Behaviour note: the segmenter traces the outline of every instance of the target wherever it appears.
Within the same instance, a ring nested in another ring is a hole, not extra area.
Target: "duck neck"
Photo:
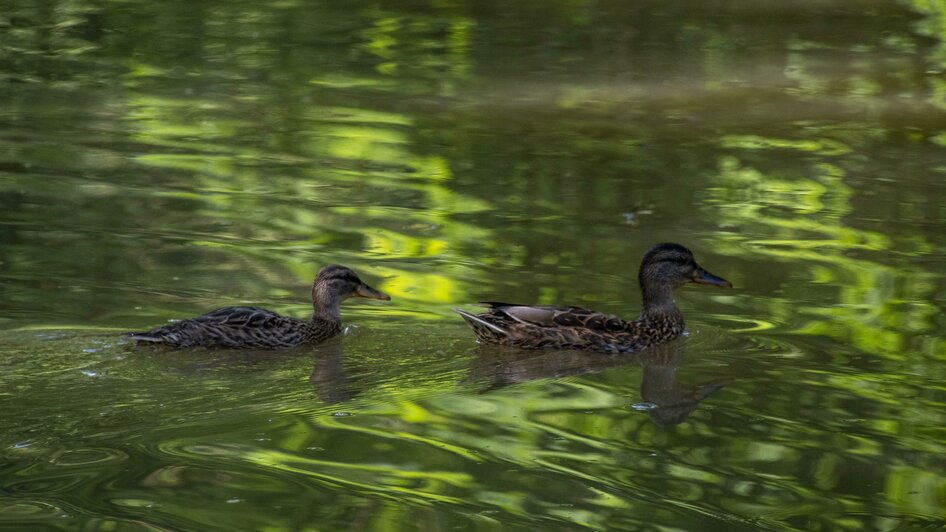
[[[670,285],[662,284],[658,285],[641,283],[642,299],[642,304],[641,319],[669,319],[682,322],[683,318],[681,313],[675,302],[673,295],[673,289]]]
[[[312,320],[320,320],[336,322],[340,322],[340,306],[342,301],[340,296],[336,291],[328,289],[328,287],[320,284],[315,284],[312,291],[313,309]]]

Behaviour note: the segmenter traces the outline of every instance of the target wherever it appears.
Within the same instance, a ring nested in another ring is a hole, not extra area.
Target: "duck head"
[[[643,257],[639,273],[639,281],[643,297],[644,311],[655,310],[668,306],[676,309],[672,295],[673,289],[688,283],[705,284],[723,287],[732,287],[731,283],[707,271],[696,262],[690,250],[680,244],[670,243],[660,243],[651,248]]]
[[[360,279],[355,272],[345,266],[337,265],[330,265],[322,268],[318,273],[314,281],[312,293],[314,316],[327,319],[340,320],[340,304],[345,300],[351,297],[359,297],[384,300],[390,300],[390,296],[371,287]]]

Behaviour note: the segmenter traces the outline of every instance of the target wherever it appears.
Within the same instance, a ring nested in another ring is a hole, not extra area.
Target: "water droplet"
[[[81,370],[81,373],[89,377],[97,377],[101,375],[97,372],[92,370]]]
[[[657,408],[657,405],[650,403],[635,403],[629,406],[631,408],[638,411],[646,411],[651,410]]]
[[[81,350],[85,353],[93,353],[97,352],[97,349],[93,348],[85,348]]]
[[[345,417],[352,416],[352,414],[348,412],[334,412],[332,415],[332,416],[337,417]]]
[[[232,498],[226,500],[226,503],[230,504],[234,504],[242,502],[240,498],[236,497],[232,497]]]

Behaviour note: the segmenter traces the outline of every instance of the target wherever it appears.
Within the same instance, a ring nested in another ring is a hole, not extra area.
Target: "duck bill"
[[[357,287],[355,295],[358,297],[383,300],[391,300],[390,296],[371,287],[365,284],[362,284]]]
[[[698,284],[704,284],[729,288],[732,288],[732,284],[728,281],[712,274],[702,268],[698,268],[697,276],[691,281]]]

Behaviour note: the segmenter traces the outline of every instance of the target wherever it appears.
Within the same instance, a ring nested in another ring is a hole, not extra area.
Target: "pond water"
[[[269,530],[912,530],[944,524],[946,509],[946,7],[933,2],[656,2],[412,0],[331,2],[0,0],[0,528],[108,530],[262,529]],[[661,348],[620,356],[480,347],[453,308],[485,300],[575,304],[634,318],[640,305],[635,273],[644,250],[661,241],[681,242],[709,270],[733,282],[734,290],[689,286],[677,292],[690,333]],[[348,333],[323,345],[275,352],[211,350],[165,351],[133,346],[119,335],[224,306],[249,303],[304,317],[313,273],[327,263],[347,264],[393,300],[350,303],[342,309]]]

